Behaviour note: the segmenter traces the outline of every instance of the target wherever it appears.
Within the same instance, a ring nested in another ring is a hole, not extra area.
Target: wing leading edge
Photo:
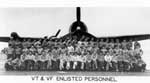
[[[8,42],[10,39],[10,37],[0,37],[0,42]]]
[[[118,39],[120,41],[126,40],[129,41],[130,40],[135,41],[139,41],[143,40],[150,39],[150,34],[143,34],[139,35],[131,35],[119,36],[105,37],[97,37],[97,38],[93,36],[90,36],[95,38],[98,39],[105,39],[103,40],[110,39],[108,40],[112,39],[114,40]],[[43,40],[45,38],[41,38],[27,37],[26,37],[17,38],[21,41],[23,41],[25,39],[26,40],[30,39],[31,40],[41,40],[39,39]],[[0,42],[10,42],[8,41],[12,38],[8,37],[0,37]],[[80,33],[87,35],[85,33],[87,32],[83,33],[82,32]],[[80,35],[82,34],[78,35],[78,36],[82,36]],[[86,36],[89,37],[89,35]],[[67,35],[66,34],[66,36],[67,36]],[[59,39],[59,38],[58,37],[58,39]]]
[[[18,40],[23,41],[25,39],[26,40],[30,40],[28,39],[32,40],[36,40],[45,39],[43,38],[38,38],[26,37],[20,37],[22,38],[17,38]],[[0,37],[0,42],[9,42],[11,38],[9,37]]]
[[[129,41],[130,40],[135,41],[139,41],[143,40],[150,39],[150,34],[142,34],[138,35],[131,35],[119,36],[105,37],[100,37],[97,39],[113,39],[114,40],[119,39],[121,41],[125,40]]]

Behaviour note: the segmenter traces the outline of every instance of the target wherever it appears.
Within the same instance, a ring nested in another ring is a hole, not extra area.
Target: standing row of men
[[[136,42],[128,41],[128,42],[125,40],[121,42],[117,39],[114,43],[114,40],[108,41],[110,40],[103,41],[103,39],[99,41],[93,41],[93,39],[87,41],[86,37],[83,42],[83,40],[77,40],[72,38],[64,40],[66,41],[60,40],[56,40],[54,41],[46,39],[42,41],[40,40],[36,41],[26,40],[22,41],[22,42],[18,40],[10,40],[9,45],[9,46],[4,52],[8,57],[7,56],[7,61],[5,65],[6,70],[82,70],[93,71],[97,70],[100,71],[144,71],[146,66],[145,62],[143,61],[141,55],[142,57],[143,52],[139,43],[140,42]]]

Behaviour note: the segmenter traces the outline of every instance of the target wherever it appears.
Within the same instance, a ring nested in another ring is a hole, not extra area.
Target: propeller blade
[[[77,21],[80,21],[80,7],[77,7],[76,12]]]

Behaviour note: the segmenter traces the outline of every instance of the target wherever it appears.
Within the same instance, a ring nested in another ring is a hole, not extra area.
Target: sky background
[[[0,8],[0,36],[10,36],[11,31],[12,32],[16,32],[22,37],[41,37],[54,35],[56,33],[58,29],[62,29],[58,37],[62,36],[68,33],[70,25],[76,20],[76,8],[74,7],[63,7],[37,8],[39,7],[33,8],[26,8],[20,7],[22,8]],[[81,10],[81,21],[83,21],[86,25],[88,29],[88,32],[98,37],[111,36],[129,35],[140,34],[150,34],[150,28],[149,30],[150,24],[150,7],[109,7],[106,6],[102,7],[82,7]],[[145,40],[140,42],[142,44],[142,48],[144,52],[143,58],[144,60],[147,64],[147,69],[150,69],[150,58],[149,53],[150,55],[150,40]],[[0,49],[7,47],[7,43],[1,43],[0,41]]]

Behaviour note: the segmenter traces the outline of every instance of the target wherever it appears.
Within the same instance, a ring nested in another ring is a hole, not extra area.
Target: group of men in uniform
[[[10,40],[8,48],[3,50],[3,51],[7,56],[7,61],[5,65],[5,69],[8,70],[31,70],[29,71],[36,70],[68,70],[93,71],[126,71],[144,71],[146,66],[145,62],[143,61],[141,57],[143,53],[140,43],[136,41],[134,43],[132,40],[126,41],[127,40],[119,41],[118,39],[114,40],[110,40],[108,39],[104,41],[103,39],[99,40],[93,41],[95,39],[91,38],[92,39],[86,38],[78,40],[77,40],[73,38],[66,38],[65,40],[61,39],[51,40],[52,39],[37,40],[31,41],[30,39],[21,41],[17,40]]]

